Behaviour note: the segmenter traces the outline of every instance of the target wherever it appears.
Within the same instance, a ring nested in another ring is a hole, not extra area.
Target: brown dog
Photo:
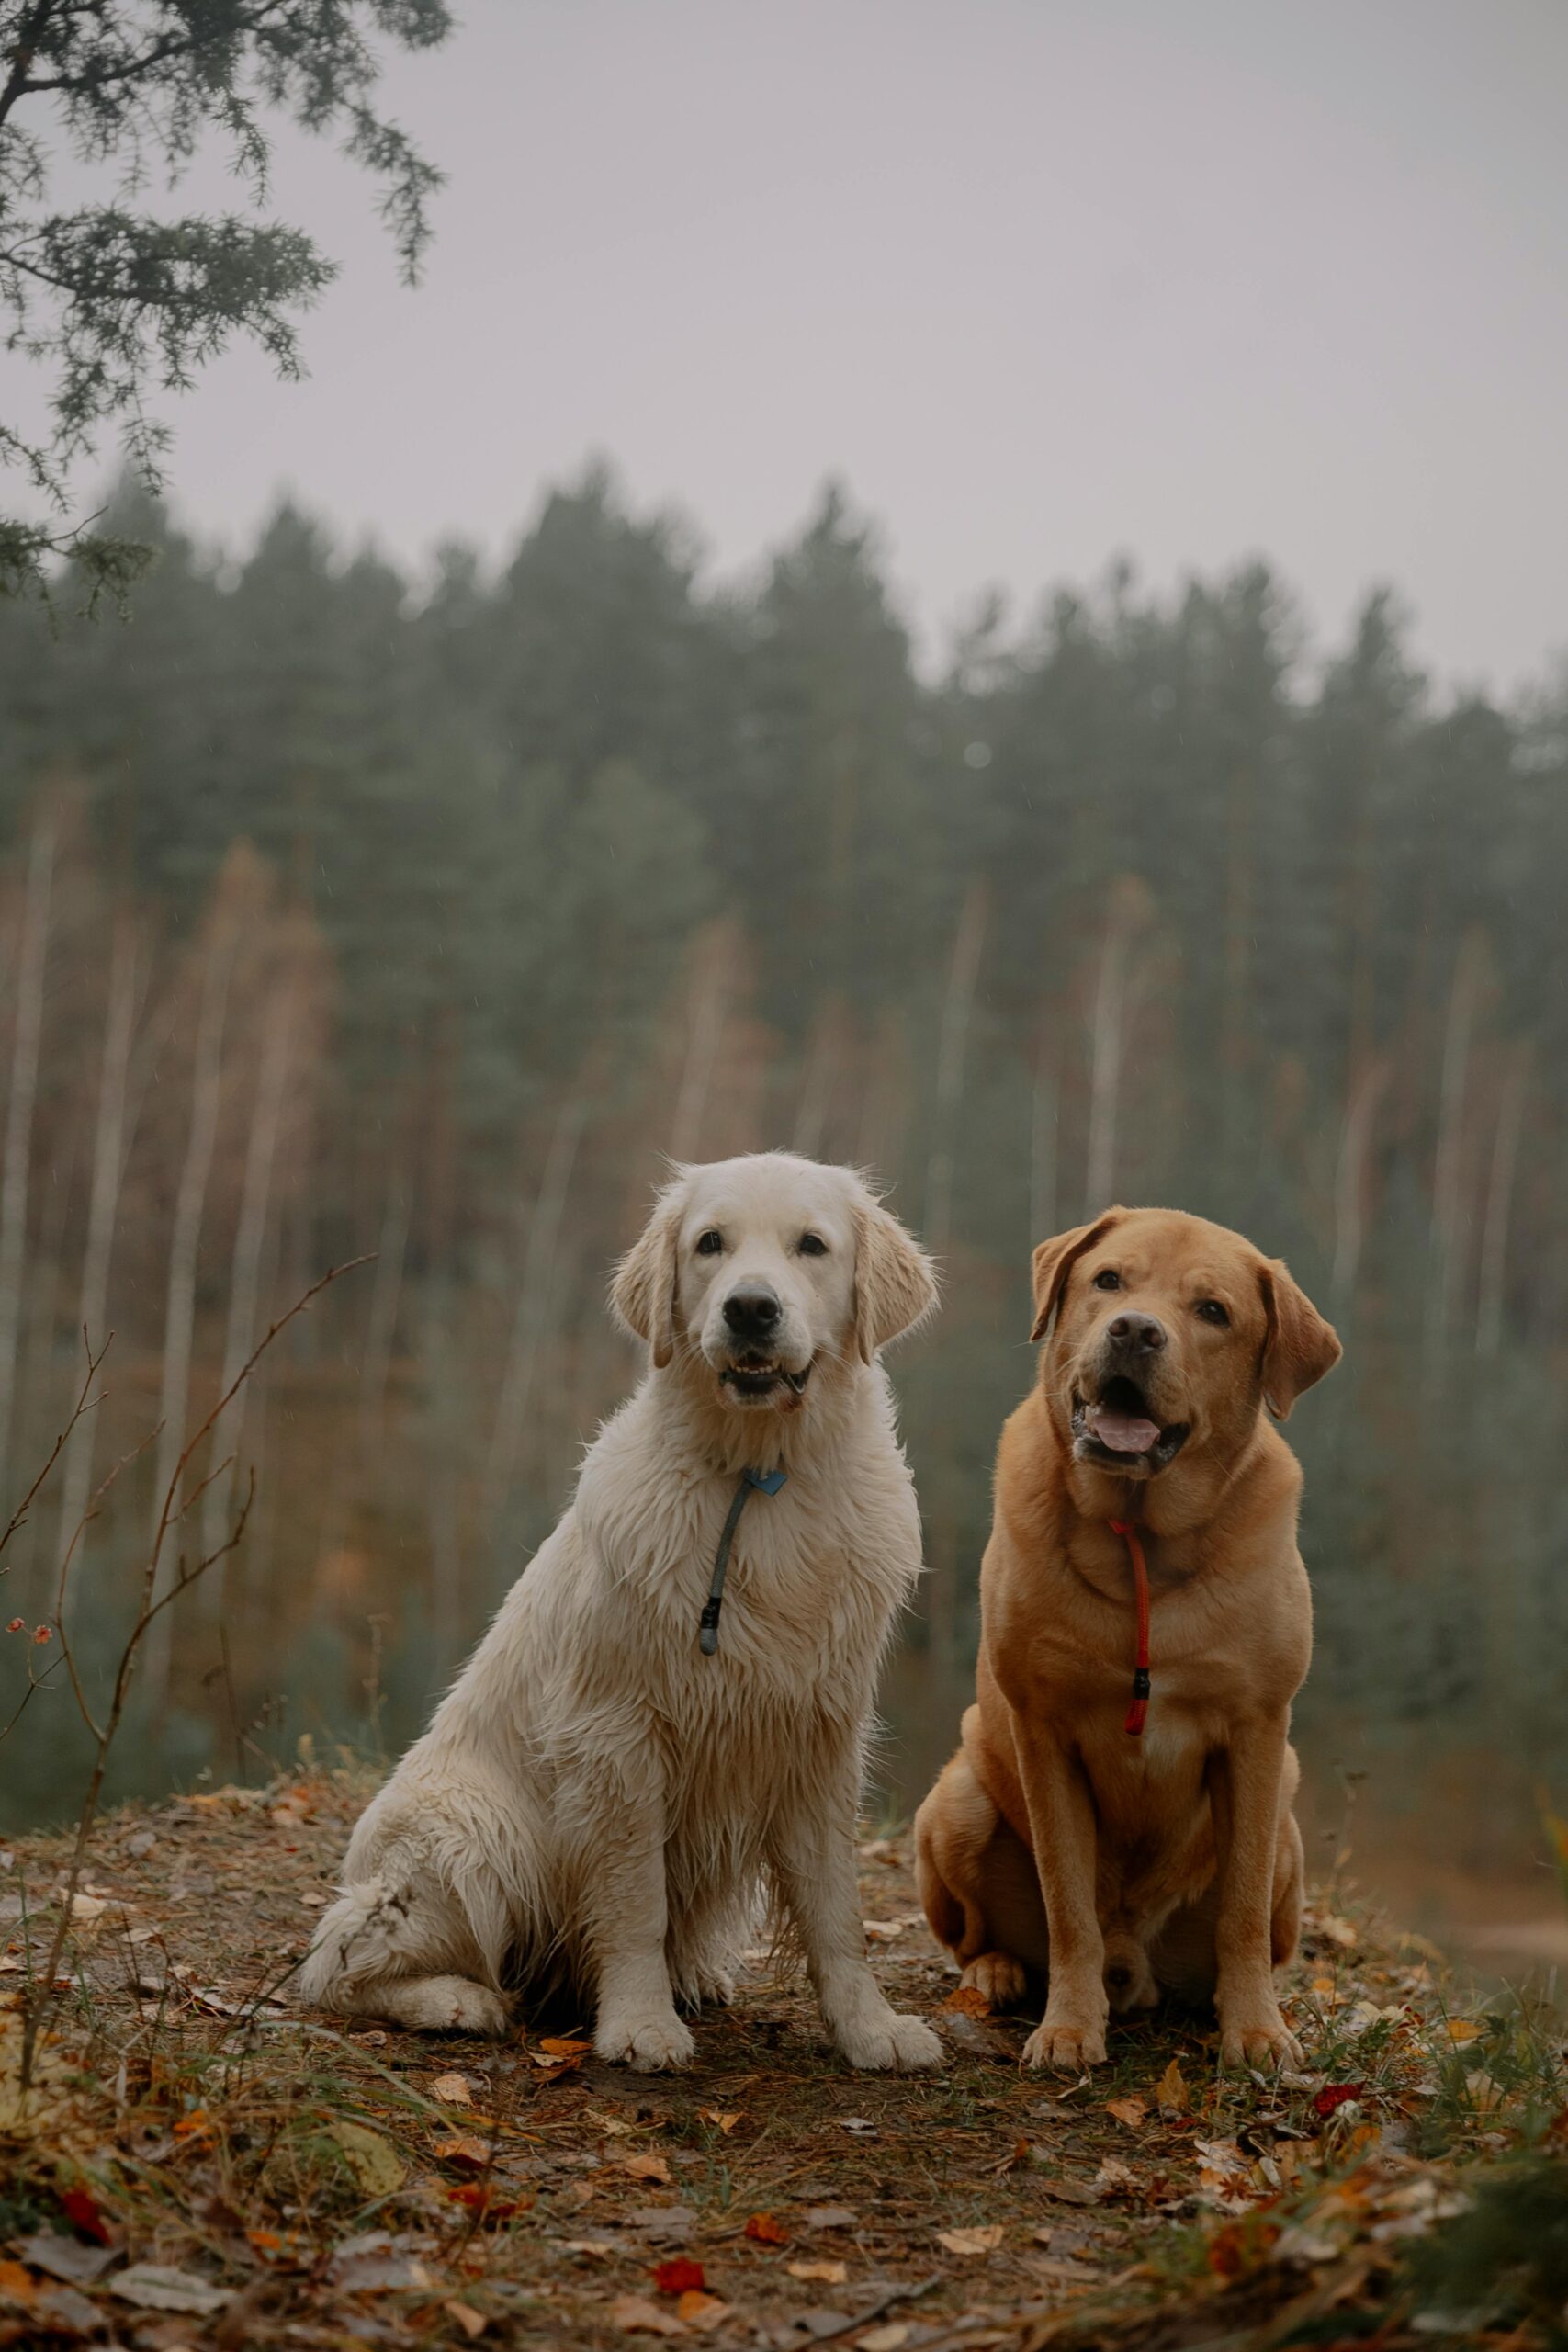
[[[1300,1465],[1271,1425],[1338,1360],[1339,1341],[1283,1267],[1232,1231],[1183,1213],[1117,1208],[1034,1250],[1035,1340],[1049,1332],[1035,1387],[1005,1425],[997,1466],[993,1531],[984,1561],[976,1703],[964,1713],[960,1747],[921,1807],[916,1822],[919,1890],[932,1929],[996,2007],[1018,2006],[1031,1973],[1049,1980],[1044,2018],[1025,2044],[1025,2062],[1073,2069],[1104,2060],[1107,2013],[1152,2006],[1162,1989],[1217,1999],[1223,2064],[1301,2060],[1275,1998],[1271,1969],[1293,1951],[1302,1904],[1303,1847],[1292,1807],[1300,1772],[1288,1738],[1292,1702],[1311,1659],[1311,1596],[1296,1542]],[[1147,1557],[1147,1720],[1134,1696],[1138,1638],[1134,1550]]]

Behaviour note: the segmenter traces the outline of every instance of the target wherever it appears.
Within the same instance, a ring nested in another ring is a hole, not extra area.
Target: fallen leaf
[[[1190,2109],[1190,2095],[1178,2059],[1173,2057],[1160,2079],[1156,2091],[1156,2097],[1161,2114],[1168,2118],[1179,2117]]]
[[[730,2306],[720,2298],[701,2290],[692,2290],[681,2295],[676,2307],[678,2317],[685,2325],[701,2333],[708,2332],[716,2326],[729,2314]]]
[[[710,2108],[704,2108],[697,2110],[699,2120],[707,2123],[726,2135],[731,2133],[742,2120],[744,2111],[725,2112]]]
[[[514,2217],[518,2212],[527,2210],[534,2200],[531,2195],[524,2199],[497,2194],[491,2183],[486,2179],[446,2186],[444,2192],[446,2201],[461,2206],[489,2223],[497,2223]]]
[[[991,2225],[937,2232],[937,2242],[947,2251],[956,2256],[971,2257],[982,2256],[994,2251],[1002,2244],[1005,2234],[1004,2225]]]
[[[607,2258],[619,2250],[612,2240],[602,2239],[581,2239],[564,2242],[564,2251],[583,2257],[596,2259]]]
[[[784,2267],[789,2275],[803,2282],[812,2281],[835,2285],[846,2283],[848,2274],[845,2261],[834,2259],[796,2259],[786,2262]]]
[[[0,2299],[28,2308],[36,2301],[39,2291],[38,2285],[22,2264],[6,2258],[0,2258]]]
[[[658,2292],[672,2296],[681,2296],[691,2290],[703,2290],[705,2287],[705,2276],[702,2264],[686,2257],[679,2257],[661,2262],[651,2273]]]
[[[1136,2188],[1139,2184],[1138,2176],[1129,2165],[1113,2157],[1108,2157],[1100,2165],[1095,2177],[1095,2185],[1103,2190]]]
[[[89,2190],[77,2187],[61,2192],[58,2200],[62,2211],[77,2230],[102,2246],[108,2247],[115,2242],[96,2199]]]
[[[330,2135],[341,2150],[362,2192],[368,2200],[394,2193],[403,2184],[406,2167],[395,2150],[383,2136],[360,2124],[341,2120],[333,2126]]]
[[[1325,2120],[1333,2115],[1341,2108],[1360,2098],[1366,2087],[1363,2082],[1325,2085],[1316,2094],[1311,2103],[1313,2113]]]
[[[838,2118],[840,2128],[860,2136],[874,2136],[878,2128],[872,2120],[861,2117]]]
[[[913,2331],[911,2323],[891,2322],[874,2328],[858,2338],[857,2352],[900,2352],[900,2348],[907,2344]]]
[[[623,2332],[646,2332],[663,2336],[678,2336],[685,2332],[681,2320],[644,2297],[626,2294],[616,2299],[610,2308],[609,2317],[612,2324]]]
[[[1460,2018],[1450,2018],[1445,2021],[1448,2037],[1455,2044],[1463,2044],[1480,2037],[1481,2027],[1474,2021]]]
[[[634,2179],[656,2182],[669,2186],[671,2177],[668,2162],[662,2155],[655,2153],[639,2153],[629,2154],[617,2160],[619,2169]]]
[[[208,2315],[225,2308],[232,2299],[231,2290],[217,2288],[195,2274],[164,2265],[136,2264],[107,2281],[110,2294],[144,2309]]]
[[[883,1942],[888,1942],[900,1937],[904,1931],[903,1923],[899,1921],[882,1921],[863,1920],[863,1925],[865,1935],[873,1940]]]
[[[1057,2201],[1077,2206],[1094,2206],[1101,2202],[1102,2191],[1100,2187],[1080,2179],[1064,2177],[1048,2177],[1041,2180],[1039,2186],[1046,2196]]]
[[[751,2214],[745,2222],[743,2234],[750,2240],[764,2245],[782,2245],[789,2243],[789,2233],[772,2212],[763,2211]]]
[[[75,2287],[96,2282],[115,2258],[114,2249],[101,2245],[88,2245],[58,2233],[41,2232],[15,2241],[28,2264]]]
[[[429,2086],[430,2096],[443,2104],[472,2107],[473,2099],[470,2086],[466,2076],[458,2073],[448,2073],[438,2076]]]
[[[1136,2095],[1107,2102],[1106,2112],[1131,2130],[1141,2130],[1146,2119],[1147,2110],[1145,2102]]]
[[[453,2133],[433,2143],[432,2153],[440,2161],[462,2170],[479,2171],[486,2169],[493,2159],[494,2151],[491,2143],[471,2133]]]
[[[580,2058],[590,2053],[593,2046],[591,2041],[566,2037],[542,2037],[538,2045],[539,2050],[556,2060]]]
[[[989,2017],[992,2013],[992,2006],[987,1996],[978,1986],[960,1984],[941,2005],[945,2009],[978,2019]]]
[[[211,2116],[205,2110],[199,2109],[177,2120],[173,2128],[173,2136],[176,2139],[184,2139],[210,2133],[213,2128]]]
[[[1317,1924],[1322,1933],[1339,1948],[1347,1950],[1353,1948],[1359,1941],[1359,1931],[1353,1923],[1335,1915],[1323,1915]]]
[[[852,2210],[842,2206],[821,2206],[807,2209],[802,2217],[805,2227],[813,2232],[853,2228],[859,2218]]]
[[[446,2299],[442,2307],[458,2324],[469,2340],[475,2340],[485,2332],[488,2323],[486,2316],[470,2305],[455,2299]]]

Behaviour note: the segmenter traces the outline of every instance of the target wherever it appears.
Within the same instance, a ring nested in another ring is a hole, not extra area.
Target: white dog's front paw
[[[884,2007],[880,2011],[837,2028],[835,2038],[843,2055],[857,2068],[882,2071],[913,2071],[942,2066],[945,2058],[942,2045],[936,2032],[921,2019]]]
[[[491,2039],[503,2039],[510,2031],[511,2020],[507,2003],[497,1992],[456,1973],[423,1978],[392,1981],[374,2005],[395,2021],[416,2030],[464,2033]]]
[[[672,2011],[665,2015],[609,2017],[601,2021],[594,2035],[597,2056],[611,2063],[626,2064],[636,2071],[655,2072],[682,2067],[690,2062],[694,2051],[694,2038],[686,2027]]]

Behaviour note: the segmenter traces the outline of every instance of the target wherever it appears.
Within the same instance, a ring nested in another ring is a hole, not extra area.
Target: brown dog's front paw
[[[978,1956],[962,1970],[960,1986],[980,1992],[993,2012],[1007,2012],[1021,2007],[1027,1993],[1027,1977],[1022,1964],[1010,1955],[995,1950]]]
[[[1092,2065],[1106,2062],[1106,2044],[1101,2025],[1047,2021],[1037,2027],[1025,2042],[1021,2063],[1032,2068],[1047,2067],[1076,2074]]]
[[[1235,2019],[1227,2018],[1222,2022],[1220,2062],[1222,2068],[1300,2068],[1303,2061],[1301,2046],[1285,2023],[1277,2007],[1272,2011]]]

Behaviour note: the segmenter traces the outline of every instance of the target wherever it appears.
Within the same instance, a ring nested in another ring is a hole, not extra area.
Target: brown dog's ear
[[[1343,1352],[1337,1333],[1309,1300],[1280,1261],[1269,1261],[1259,1268],[1259,1281],[1269,1321],[1261,1364],[1265,1405],[1277,1421],[1287,1419],[1296,1398],[1329,1373]]]
[[[1032,1253],[1032,1278],[1035,1316],[1030,1340],[1038,1340],[1045,1334],[1060,1305],[1072,1265],[1079,1256],[1094,1245],[1126,1214],[1122,1207],[1112,1207],[1094,1221],[1039,1243]]]
[[[674,1314],[676,1282],[676,1243],[684,1194],[684,1172],[661,1193],[643,1234],[616,1267],[611,1284],[610,1301],[614,1316],[629,1334],[649,1344],[654,1368],[667,1367],[674,1352]]]
[[[869,1364],[880,1348],[912,1329],[933,1311],[938,1302],[937,1283],[931,1262],[900,1222],[880,1205],[869,1200],[856,1209],[856,1253],[854,1281],[854,1339],[861,1360]]]

